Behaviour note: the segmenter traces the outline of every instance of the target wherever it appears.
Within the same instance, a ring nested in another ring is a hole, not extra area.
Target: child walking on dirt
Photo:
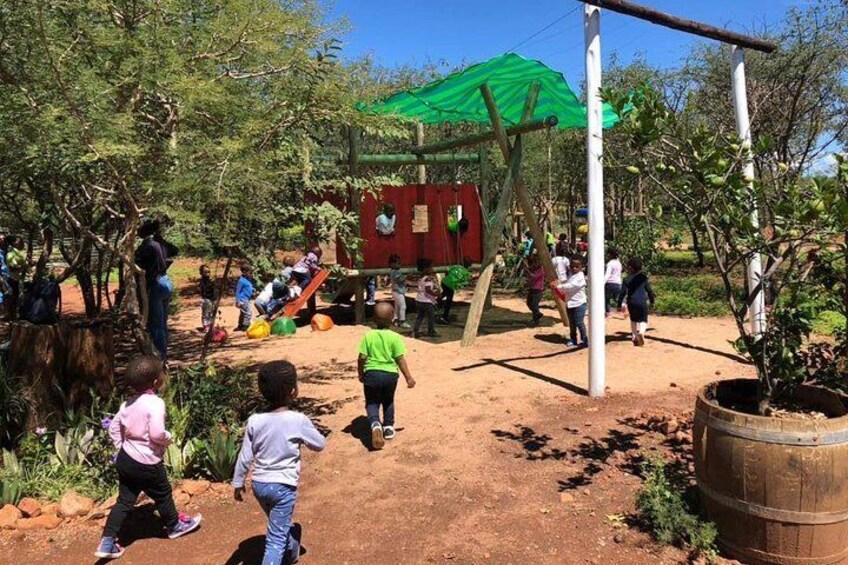
[[[245,489],[245,479],[252,462],[253,466],[252,491],[268,519],[263,564],[272,565],[297,562],[300,554],[300,535],[293,526],[292,518],[297,495],[301,463],[300,458],[301,444],[314,451],[324,450],[326,440],[306,415],[287,408],[298,395],[296,368],[289,362],[281,360],[267,363],[260,368],[258,376],[258,389],[268,404],[268,411],[252,415],[248,420],[240,453],[236,464],[232,483],[235,501],[242,502]]]
[[[528,260],[525,272],[527,277],[528,291],[526,303],[533,316],[529,327],[538,327],[539,323],[543,316],[540,310],[540,305],[544,291],[544,271],[538,256],[534,254]]]
[[[215,291],[214,282],[212,281],[210,269],[207,265],[201,265],[199,272],[200,274],[200,281],[199,286],[201,301],[201,315],[203,331],[206,333],[215,322],[216,313],[214,310]]]
[[[410,329],[409,325],[406,321],[406,277],[401,271],[401,262],[399,254],[392,254],[389,260],[391,270],[390,274],[391,288],[394,305],[394,322],[396,326],[402,329]]]
[[[377,328],[366,333],[359,346],[358,367],[359,380],[363,383],[366,403],[366,411],[371,429],[372,448],[379,450],[383,448],[385,441],[395,438],[394,418],[395,414],[394,399],[400,371],[403,375],[409,388],[413,388],[416,384],[410,372],[405,359],[406,348],[402,336],[390,329],[392,319],[394,315],[394,309],[389,303],[381,302],[375,306],[374,317]],[[381,406],[383,411],[383,420],[379,419]]]
[[[239,309],[239,320],[235,331],[246,331],[250,326],[252,319],[251,301],[255,293],[255,289],[252,278],[253,271],[251,266],[244,263],[241,267],[241,275],[237,282],[235,294],[236,300],[236,305]]]
[[[420,327],[425,318],[427,319],[428,331],[427,336],[433,338],[439,337],[435,330],[435,307],[439,298],[437,287],[438,284],[432,264],[432,260],[425,258],[418,260],[418,270],[422,274],[418,284],[418,293],[416,297],[417,317],[413,332],[414,337],[420,337]]]
[[[631,323],[631,331],[633,344],[640,347],[644,345],[645,341],[644,337],[647,327],[649,306],[653,308],[655,297],[648,276],[642,272],[643,264],[639,258],[631,258],[628,262],[628,270],[630,275],[624,282],[618,302],[619,308],[628,313]]]
[[[139,495],[143,492],[153,500],[170,539],[175,539],[197,529],[201,521],[201,515],[189,516],[176,511],[171,488],[163,461],[165,451],[171,440],[171,435],[165,428],[166,403],[155,392],[163,384],[165,377],[164,363],[157,357],[148,355],[133,359],[128,366],[123,383],[133,391],[132,396],[123,403],[109,425],[109,435],[118,452],[115,464],[119,480],[119,493],[118,498],[107,519],[95,556],[102,559],[117,559],[123,555],[125,549],[117,543],[117,538],[121,527],[128,514],[132,511]]]
[[[579,348],[588,347],[588,339],[585,324],[585,318],[587,307],[586,280],[583,270],[583,261],[576,257],[571,264],[571,273],[565,283],[552,282],[551,284],[561,292],[566,302],[570,333],[570,339],[566,344],[572,347],[577,345],[577,335],[579,330],[580,337]]]

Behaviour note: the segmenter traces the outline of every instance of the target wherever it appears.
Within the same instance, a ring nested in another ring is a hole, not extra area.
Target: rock
[[[118,495],[113,495],[105,500],[99,504],[98,508],[102,510],[107,511],[111,510],[117,503]]]
[[[560,495],[560,502],[564,504],[568,504],[574,501],[574,497],[571,493],[565,492],[561,492]]]
[[[59,502],[59,515],[68,518],[78,516],[85,516],[94,508],[94,502],[90,499],[80,495],[73,491],[67,491],[62,497]]]
[[[621,534],[616,534],[613,538],[614,542],[618,544],[620,544],[624,543],[625,539],[623,535]]]
[[[676,383],[672,382],[668,385],[672,388],[676,388],[679,386]]]
[[[105,517],[107,511],[101,507],[97,507],[91,511],[88,515],[87,520],[98,520]]]
[[[23,516],[28,518],[37,517],[42,514],[42,509],[40,503],[33,498],[25,497],[17,505],[18,509],[22,512]]]
[[[179,490],[173,493],[174,502],[176,506],[184,506],[188,504],[191,500],[191,496],[187,493],[183,491]]]
[[[668,436],[677,432],[679,428],[679,424],[676,419],[670,419],[662,423],[659,428],[664,435]]]
[[[41,514],[49,516],[57,516],[59,511],[59,505],[56,503],[48,503],[41,508]]]
[[[191,496],[196,496],[209,490],[211,483],[205,480],[183,480],[179,487],[185,492]]]
[[[42,514],[40,517],[18,520],[16,527],[21,530],[53,529],[59,526],[62,522],[62,518],[54,515],[48,515]]]
[[[16,523],[23,515],[21,511],[16,506],[9,504],[0,507],[0,528],[10,528],[14,527]]]
[[[684,433],[680,431],[678,431],[674,433],[674,439],[676,443],[681,444],[685,442],[686,437]]]

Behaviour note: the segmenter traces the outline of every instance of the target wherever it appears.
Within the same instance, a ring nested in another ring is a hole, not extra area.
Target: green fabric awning
[[[488,112],[479,88],[487,81],[492,90],[504,123],[509,126],[518,124],[522,116],[524,103],[530,85],[534,82],[539,82],[541,87],[534,118],[540,119],[553,115],[559,119],[557,127],[563,129],[586,127],[587,118],[585,106],[581,104],[562,74],[551,69],[539,61],[526,59],[514,53],[507,53],[415,89],[399,92],[386,99],[370,105],[360,105],[362,110],[383,114],[397,115],[426,124],[434,124],[450,122],[490,123]],[[620,119],[606,103],[604,109],[604,128],[611,127]]]

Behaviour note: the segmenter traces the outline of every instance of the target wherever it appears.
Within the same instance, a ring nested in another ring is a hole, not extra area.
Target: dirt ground
[[[647,410],[683,415],[693,408],[696,388],[717,378],[752,374],[728,345],[735,333],[731,320],[652,317],[646,347],[634,348],[628,339],[629,323],[617,316],[607,321],[607,398],[598,401],[586,397],[588,351],[566,349],[562,329],[550,317],[542,328],[526,328],[529,315],[519,297],[498,297],[474,348],[460,349],[461,322],[439,329],[442,337],[433,342],[408,340],[408,361],[419,386],[399,389],[397,401],[398,436],[381,451],[369,452],[362,391],[356,378],[355,351],[365,326],[341,325],[321,334],[302,326],[295,337],[251,341],[240,335],[212,354],[219,363],[254,363],[281,358],[290,359],[300,369],[302,408],[329,436],[325,452],[305,454],[295,521],[303,527],[304,563],[326,564],[469,563],[620,563],[635,564],[677,563],[686,559],[685,551],[655,545],[646,534],[626,525],[640,483],[635,464],[642,450],[669,450],[662,437],[638,425],[638,415]],[[262,550],[265,519],[256,503],[214,499],[199,502],[204,519],[202,530],[175,542],[157,538],[150,528],[135,534],[122,563],[193,564],[258,563]],[[95,526],[82,524],[13,541],[7,532],[0,533],[0,563],[90,563],[100,531]],[[196,299],[186,294],[173,325],[172,350],[176,362],[192,362],[200,345]],[[231,300],[222,309],[226,328],[235,326],[236,312]],[[461,295],[456,317],[464,321],[469,295]],[[350,310],[332,312],[338,321],[351,318]]]

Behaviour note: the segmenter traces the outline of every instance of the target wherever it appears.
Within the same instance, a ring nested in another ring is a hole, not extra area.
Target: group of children
[[[281,315],[286,304],[298,298],[309,285],[320,268],[321,249],[317,246],[310,249],[298,262],[291,256],[284,257],[282,271],[268,280],[261,291],[257,291],[253,268],[248,262],[240,265],[240,276],[235,287],[235,302],[239,312],[239,319],[235,331],[246,331],[252,323],[255,308],[257,315],[271,321]],[[199,286],[201,301],[201,319],[203,331],[208,331],[215,321],[217,312],[214,307],[217,291],[208,265],[201,265]]]
[[[263,564],[297,563],[300,553],[300,533],[292,523],[301,466],[301,445],[318,452],[324,449],[326,440],[307,416],[289,408],[298,395],[297,370],[289,361],[278,360],[264,364],[258,371],[258,390],[267,403],[266,409],[248,417],[232,483],[235,501],[243,502],[247,475],[252,467],[252,492],[268,519]],[[192,516],[177,512],[163,459],[172,436],[165,427],[166,405],[157,394],[166,381],[165,366],[157,356],[141,356],[129,362],[124,380],[131,393],[110,422],[109,433],[117,452],[115,460],[119,483],[118,499],[107,519],[95,556],[102,559],[118,559],[126,550],[117,542],[121,527],[142,492],[154,501],[168,538],[175,539],[196,530],[200,526],[202,515]],[[390,328],[396,312],[390,303],[378,303],[374,311],[376,328],[365,333],[358,350],[358,375],[364,391],[366,412],[370,427],[372,448],[379,450],[396,435],[394,399],[400,373],[404,376],[408,388],[413,388],[416,384],[405,359],[406,349],[402,336]]]
[[[616,306],[628,314],[631,322],[631,337],[634,345],[643,347],[647,325],[649,307],[653,306],[655,298],[648,276],[644,273],[642,261],[632,257],[628,262],[629,277],[623,281],[622,274],[623,269],[617,250],[610,249],[604,275],[604,300],[606,317],[611,316],[612,307]],[[557,244],[552,259],[557,279],[548,283],[566,304],[570,335],[567,345],[583,348],[588,347],[589,343],[585,323],[587,308],[587,278],[584,272],[584,261],[580,255],[572,254],[566,245]],[[540,303],[545,289],[545,274],[538,255],[534,254],[528,257],[526,269],[527,283],[527,305],[532,314],[531,327],[537,327],[541,319]]]

